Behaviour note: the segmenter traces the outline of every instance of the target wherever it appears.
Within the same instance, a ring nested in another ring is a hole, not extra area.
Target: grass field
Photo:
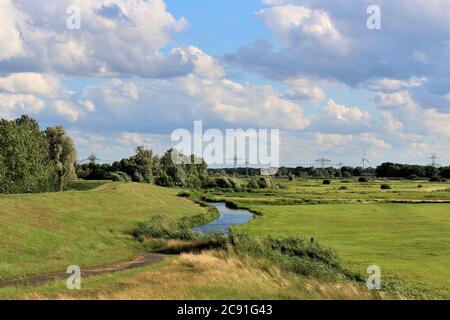
[[[330,186],[322,185],[321,180],[314,180],[289,182],[280,179],[281,188],[274,190],[259,190],[255,192],[227,193],[213,192],[207,196],[213,199],[231,200],[241,206],[263,214],[251,222],[235,229],[248,232],[253,235],[262,236],[270,234],[276,236],[297,236],[308,239],[313,237],[320,243],[331,246],[336,250],[346,266],[350,269],[365,274],[367,266],[376,265],[381,267],[383,277],[389,282],[395,281],[402,289],[418,297],[450,298],[450,204],[441,202],[448,202],[450,196],[448,183],[430,183],[426,181],[387,181],[393,188],[386,191],[380,190],[381,181],[362,184],[354,181],[344,181],[334,180]],[[344,185],[347,190],[339,190]],[[289,205],[297,202],[302,204]]]
[[[168,214],[176,218],[197,215],[205,210],[191,201],[175,196],[180,191],[143,184],[125,184],[96,182],[77,185],[78,190],[92,189],[88,191],[73,191],[58,193],[11,195],[0,195],[0,280],[64,270],[70,265],[78,265],[82,267],[103,265],[126,260],[132,257],[137,249],[138,243],[131,237],[131,232],[138,221],[143,220],[155,214]]]
[[[443,297],[450,291],[450,217],[448,204],[398,204],[384,203],[382,204],[358,204],[275,206],[257,206],[251,207],[265,215],[238,229],[260,236],[270,234],[276,236],[292,235],[308,239],[314,237],[318,242],[333,247],[346,265],[356,272],[364,273],[369,265],[380,265],[383,277],[403,279],[408,289],[424,293],[427,288]]]

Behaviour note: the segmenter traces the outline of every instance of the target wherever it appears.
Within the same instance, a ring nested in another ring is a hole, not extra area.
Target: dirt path
[[[119,271],[138,268],[158,263],[164,260],[167,255],[148,253],[139,253],[130,261],[119,263],[108,267],[104,267],[85,269],[81,269],[82,280],[84,278],[103,274],[112,273]],[[12,280],[0,281],[0,287],[16,286],[21,285],[31,285],[35,286],[56,280],[66,280],[70,275],[66,273],[55,273],[51,274],[42,275],[20,280]]]

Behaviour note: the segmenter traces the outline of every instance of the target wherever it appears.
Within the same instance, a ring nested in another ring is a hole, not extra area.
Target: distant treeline
[[[4,120],[0,120],[0,193],[23,193],[57,191],[64,190],[67,186],[69,181],[75,177],[75,172],[73,163],[76,157],[76,150],[71,139],[66,133],[63,127],[51,127],[41,132],[38,122],[25,115],[20,118],[12,121]]]
[[[183,164],[176,164],[171,160],[177,150],[169,150],[161,157],[154,155],[151,150],[147,150],[143,147],[138,147],[134,156],[117,161],[112,164],[99,164],[92,161],[85,164],[81,164],[76,166],[77,177],[88,180],[98,180],[111,179],[115,181],[131,181],[141,183],[148,183],[163,186],[190,187],[194,188],[201,187],[207,183],[208,175],[208,170],[206,162],[202,159],[198,159],[196,164],[194,155],[184,159]],[[182,154],[178,156],[184,157]]]
[[[281,167],[276,175],[280,177],[292,177],[315,178],[347,178],[365,176],[376,176],[382,178],[402,178],[413,179],[438,177],[450,179],[450,166],[440,167],[403,164],[389,163],[385,163],[375,168],[350,167],[346,166],[339,168],[327,167],[329,168],[303,167],[290,168],[286,167]],[[234,175],[243,176],[257,176],[261,175],[261,169],[247,168],[228,168],[224,169],[209,169],[209,175],[214,176]]]

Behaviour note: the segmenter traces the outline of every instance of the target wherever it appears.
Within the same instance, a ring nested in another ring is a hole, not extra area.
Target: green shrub
[[[323,185],[331,185],[331,181],[327,179],[323,180]]]
[[[329,248],[318,244],[311,239],[311,241],[306,241],[295,237],[277,238],[267,237],[263,239],[254,238],[244,234],[230,234],[230,244],[232,248],[238,255],[245,256],[250,256],[258,258],[262,258],[269,262],[269,265],[276,265],[284,270],[307,276],[326,276],[336,278],[348,278],[361,280],[359,277],[344,270],[341,266],[338,258],[335,252]]]
[[[271,188],[273,186],[272,183],[271,179],[267,177],[262,177],[257,181],[259,188],[264,189]]]
[[[178,222],[166,215],[155,215],[145,222],[139,222],[134,232],[134,236],[140,239],[146,238],[165,239],[192,240],[194,236],[192,232],[186,223]]]
[[[218,187],[217,182],[216,184],[216,179],[212,178],[208,178],[204,186],[205,188],[209,189],[213,189]]]
[[[360,177],[358,180],[358,182],[362,183],[366,183],[369,182],[369,179],[365,177]]]
[[[231,201],[227,200],[225,202],[226,207],[232,209],[237,210],[235,209],[239,209],[238,205]]]
[[[389,190],[393,188],[388,184],[382,184],[381,187],[382,190]]]
[[[338,189],[341,190],[347,190],[349,189],[345,186],[342,186]]]
[[[423,185],[418,185],[417,188],[423,188]]]
[[[215,179],[216,186],[222,189],[232,189],[236,190],[240,189],[240,185],[238,181],[232,178],[226,177],[219,177]]]
[[[248,182],[247,187],[250,189],[259,189],[259,185],[257,180],[256,179],[252,179]]]
[[[431,182],[441,182],[441,177],[437,176],[435,176],[431,178],[428,180]]]
[[[232,178],[228,178],[230,184],[232,189],[237,190],[235,191],[239,191],[241,187],[239,183],[236,179]]]
[[[179,197],[186,198],[190,198],[191,196],[190,192],[184,191],[181,192],[176,195]]]

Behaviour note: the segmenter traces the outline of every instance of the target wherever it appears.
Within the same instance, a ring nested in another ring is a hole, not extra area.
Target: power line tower
[[[364,153],[362,159],[362,167],[364,171],[365,168],[365,164],[367,164],[365,163],[370,164],[370,161],[367,159],[366,154],[366,149],[364,149]]]
[[[431,166],[435,167],[440,166],[437,163],[438,158],[437,154],[432,154],[430,158],[432,161]]]
[[[323,157],[314,161],[316,162],[314,163],[320,163],[320,164],[323,170],[326,167],[324,166],[332,161],[328,159],[327,159]]]

